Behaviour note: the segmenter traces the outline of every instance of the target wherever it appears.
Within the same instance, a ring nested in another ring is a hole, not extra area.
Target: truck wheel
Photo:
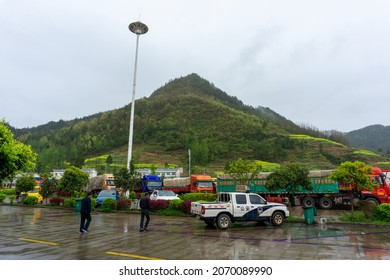
[[[302,206],[307,207],[313,207],[315,206],[315,202],[313,198],[309,197],[305,197],[302,201]]]
[[[284,218],[285,218],[283,213],[279,211],[275,211],[277,212],[274,212],[271,218],[271,221],[273,225],[277,226],[281,226],[284,222]]]
[[[380,204],[378,200],[372,197],[368,197],[368,198],[363,199],[368,202],[372,202],[376,204],[374,205],[379,205]]]
[[[332,208],[333,207],[333,203],[332,199],[331,199],[328,197],[323,197],[319,200],[319,204],[320,208],[327,210]]]
[[[226,229],[230,226],[231,220],[229,216],[230,215],[224,214],[220,214],[217,218],[216,224],[219,229]]]

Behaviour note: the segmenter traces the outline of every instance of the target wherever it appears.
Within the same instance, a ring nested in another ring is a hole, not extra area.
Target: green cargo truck
[[[347,186],[328,177],[332,170],[322,171],[312,171],[309,175],[312,185],[312,190],[308,191],[303,189],[292,194],[300,203],[303,207],[311,207],[317,205],[323,209],[331,209],[335,205],[349,205],[354,197],[362,200],[371,201],[377,204],[384,203],[390,203],[390,188],[386,181],[386,177],[379,168],[373,168],[374,174],[370,175],[375,185],[374,189],[370,191],[364,190],[354,194],[351,186]],[[289,195],[285,189],[280,189],[275,191],[271,191],[266,188],[267,174],[260,178],[248,179],[243,181],[239,181],[235,179],[217,179],[217,192],[232,192],[241,191],[257,193],[263,197],[268,201],[273,202],[286,202]]]

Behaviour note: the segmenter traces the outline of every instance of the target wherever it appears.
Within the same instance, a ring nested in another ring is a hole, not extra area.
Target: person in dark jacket
[[[148,231],[148,229],[147,228],[150,221],[150,201],[149,194],[147,191],[144,196],[144,197],[141,198],[140,203],[141,212],[140,229],[141,233],[143,231]],[[144,225],[144,220],[146,217],[146,221]]]
[[[81,216],[79,233],[88,233],[88,229],[91,221],[92,220],[91,215],[91,201],[92,193],[88,191],[87,196],[85,196],[81,201],[81,205],[80,212]]]

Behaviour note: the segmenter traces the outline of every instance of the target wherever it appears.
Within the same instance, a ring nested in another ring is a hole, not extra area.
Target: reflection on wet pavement
[[[192,217],[169,217],[152,215],[150,232],[139,232],[139,213],[93,213],[90,234],[78,234],[79,214],[71,209],[40,208],[0,205],[0,212],[0,259],[55,259],[59,260],[84,259],[94,260],[105,259],[130,259],[215,260],[260,260],[264,259],[275,260],[346,260],[390,259],[390,227],[346,224],[336,223],[339,213],[335,211],[319,212],[331,222],[324,224],[316,224],[308,225],[302,222],[287,222],[281,227],[266,225],[259,226],[254,223],[237,223],[227,230],[220,230],[208,226]],[[300,210],[296,208],[297,216]]]

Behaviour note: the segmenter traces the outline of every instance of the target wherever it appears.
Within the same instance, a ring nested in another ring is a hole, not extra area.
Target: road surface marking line
[[[55,242],[51,242],[39,240],[37,240],[26,238],[19,238],[19,240],[25,241],[38,243],[50,245],[57,246],[61,245],[60,244]]]
[[[121,256],[134,258],[148,260],[165,260],[160,258],[155,258],[143,256],[139,255],[131,254],[116,252],[106,252],[106,254],[115,255]]]

